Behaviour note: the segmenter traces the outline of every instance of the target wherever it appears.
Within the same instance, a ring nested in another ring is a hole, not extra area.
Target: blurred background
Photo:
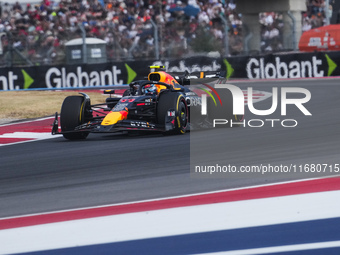
[[[332,24],[340,23],[340,0],[195,0],[148,0],[144,1],[134,0],[70,0],[16,1],[9,0],[0,2],[0,67],[67,64],[67,47],[77,46],[81,48],[86,38],[97,38],[98,40],[86,42],[87,45],[93,43],[106,47],[105,61],[148,60],[159,60],[183,58],[202,55],[214,57],[246,56],[280,52],[299,51],[298,44],[302,33],[312,29]],[[72,54],[78,54],[74,50]]]

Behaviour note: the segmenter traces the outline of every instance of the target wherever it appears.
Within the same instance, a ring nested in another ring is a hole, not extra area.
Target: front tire
[[[61,131],[64,132],[74,131],[76,127],[86,122],[90,117],[88,110],[90,106],[90,102],[82,96],[67,96],[62,104],[60,116]],[[69,133],[64,133],[63,135],[65,139],[71,140],[75,140],[84,139],[88,136],[89,132],[71,132]]]

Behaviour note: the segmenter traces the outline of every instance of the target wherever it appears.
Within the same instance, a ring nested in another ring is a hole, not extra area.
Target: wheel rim
[[[182,99],[180,104],[179,111],[179,116],[181,127],[182,128],[186,128],[187,122],[187,108],[185,104]]]

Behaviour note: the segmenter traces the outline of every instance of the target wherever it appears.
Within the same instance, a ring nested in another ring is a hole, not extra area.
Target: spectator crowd
[[[262,52],[267,52],[280,51],[284,50],[283,47],[283,27],[284,29],[283,13],[268,12],[268,13],[260,13],[261,33],[261,48]],[[326,4],[325,0],[306,0],[307,11],[302,13],[302,32],[308,31],[308,30],[323,26],[327,24],[326,18],[328,13],[328,17],[332,17],[332,6],[335,0],[329,0],[329,7],[327,11]]]
[[[328,13],[329,18],[330,17],[332,16],[333,9],[332,4],[333,4],[335,0],[330,0],[329,3],[330,3],[327,11],[327,8],[325,0],[308,0],[307,3],[307,10],[308,11],[303,14],[303,19],[302,30],[303,32],[312,29],[323,26],[323,25],[327,24],[326,18]]]
[[[23,4],[19,2],[8,5],[5,1],[0,4],[0,34],[1,38],[0,57],[2,61],[6,61],[6,52],[19,52],[35,63],[59,63],[65,59],[65,43],[72,39],[82,37],[82,31],[85,31],[87,37],[94,37],[107,41],[108,60],[155,58],[154,26],[157,26],[159,39],[159,56],[163,58],[181,57],[202,52],[218,52],[223,55],[224,48],[225,24],[221,15],[227,20],[227,26],[230,55],[238,55],[244,51],[241,15],[236,12],[236,0],[126,0],[46,0]],[[283,26],[282,13],[261,13],[259,19],[262,26],[262,52],[282,50],[282,32]],[[306,30],[323,25],[325,14],[324,0],[307,0],[308,11],[304,14],[303,29]]]
[[[235,11],[235,3],[231,0],[227,1],[209,0],[197,1],[193,0],[171,1],[159,0],[129,0],[125,1],[119,0],[62,0],[58,1],[44,0],[35,4],[22,4],[18,2],[13,5],[2,3],[0,10],[0,28],[2,47],[6,51],[15,49],[26,54],[32,62],[54,62],[64,58],[64,46],[67,41],[82,36],[81,25],[85,28],[86,36],[99,38],[107,41],[108,59],[117,60],[129,57],[136,59],[141,58],[155,58],[153,24],[158,27],[160,57],[179,57],[196,52],[209,51],[223,51],[224,26],[220,16],[222,13],[229,20],[231,40],[236,42],[230,46],[233,53],[238,53],[242,51],[242,41],[241,37],[242,25],[240,17]]]

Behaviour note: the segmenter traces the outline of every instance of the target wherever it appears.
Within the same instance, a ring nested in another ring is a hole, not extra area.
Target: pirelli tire
[[[63,133],[64,138],[71,140],[77,140],[84,139],[88,136],[89,132],[69,132],[74,131],[76,127],[86,122],[90,117],[88,112],[90,105],[90,101],[83,96],[69,96],[65,98],[61,108],[60,121],[61,131],[67,133]]]
[[[160,94],[159,100],[157,108],[157,120],[159,124],[165,125],[166,117],[167,119],[167,114],[170,109],[175,109],[175,118],[174,129],[165,133],[170,134],[183,134],[187,131],[189,118],[188,113],[188,107],[185,98],[182,93],[166,91]]]
[[[211,121],[215,120],[213,119],[219,119],[226,120],[229,122],[226,124],[220,125],[216,125],[217,128],[226,127],[237,127],[241,125],[236,123],[238,123],[242,122],[244,118],[244,115],[234,115],[233,112],[233,97],[231,93],[228,89],[216,89],[217,94],[219,95],[222,103],[222,105],[218,102],[216,96],[215,98],[215,102],[212,98],[208,98],[208,116]],[[231,126],[231,120],[233,124]],[[216,105],[215,103],[216,100]]]

